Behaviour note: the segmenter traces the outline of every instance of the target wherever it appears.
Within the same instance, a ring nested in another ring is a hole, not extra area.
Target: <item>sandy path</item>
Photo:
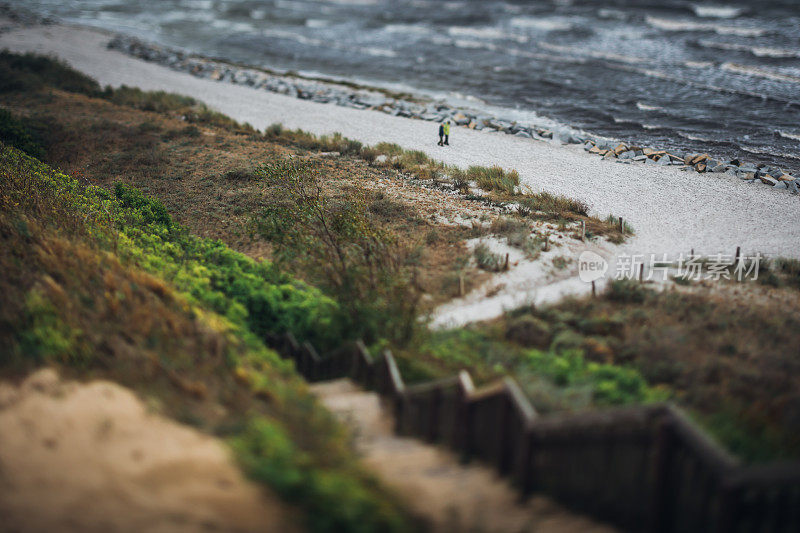
[[[800,258],[800,199],[786,191],[773,191],[768,187],[714,174],[705,175],[654,166],[624,165],[585,154],[579,146],[565,146],[454,127],[451,148],[440,148],[435,141],[436,125],[427,122],[306,101],[241,86],[201,79],[129,57],[103,47],[109,37],[100,31],[59,26],[16,30],[0,35],[0,48],[55,54],[105,84],[118,85],[125,84],[153,90],[166,90],[194,96],[239,121],[248,121],[259,129],[278,121],[291,128],[299,127],[317,133],[341,132],[346,136],[371,144],[381,141],[396,142],[407,148],[419,149],[447,163],[461,166],[498,164],[518,169],[524,183],[537,190],[542,189],[582,199],[590,204],[595,214],[623,216],[636,229],[637,237],[626,248],[629,253],[679,254],[693,248],[699,253],[709,254],[721,252],[731,254],[741,245],[745,253],[761,252]]]
[[[0,381],[0,531],[29,532],[116,532],[271,531],[278,532],[297,531],[288,518],[285,507],[264,489],[244,479],[222,443],[195,430],[147,412],[146,406],[129,390],[110,382],[96,381],[84,384],[61,381],[55,371],[46,369],[35,373],[18,386]]]
[[[435,525],[435,530],[447,533],[454,531],[470,531],[558,533],[574,532],[591,533],[613,533],[612,528],[570,513],[546,498],[538,496],[521,505],[517,494],[506,480],[497,477],[491,469],[475,463],[464,465],[452,454],[442,448],[426,444],[416,439],[398,437],[392,430],[392,417],[382,408],[378,394],[361,391],[347,379],[312,385],[312,391],[320,397],[325,405],[350,425],[356,436],[356,444],[366,464],[375,470],[386,484],[405,496],[412,508]]]

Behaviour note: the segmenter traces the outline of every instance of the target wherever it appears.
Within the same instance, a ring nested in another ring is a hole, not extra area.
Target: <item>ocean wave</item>
[[[547,50],[554,51],[582,56],[634,64],[649,63],[651,59],[647,58],[634,56],[627,56],[610,52],[606,52],[580,47],[576,47],[557,45],[539,40],[536,45]]]
[[[212,27],[218,29],[224,29],[224,30],[236,33],[242,33],[253,32],[255,28],[252,23],[242,22],[237,22],[224,19],[216,19],[210,22]]]
[[[739,148],[747,152],[760,155],[777,156],[791,159],[800,160],[800,155],[796,154],[783,153],[779,153],[766,149],[758,148],[751,146],[740,144]]]
[[[702,69],[709,68],[714,66],[714,62],[702,61],[686,61],[681,64],[689,68]]]
[[[375,57],[397,57],[397,54],[394,50],[376,47],[364,47],[357,49],[367,55]]]
[[[325,19],[318,19],[310,18],[305,21],[305,26],[311,28],[321,28],[326,27],[330,25],[330,21]]]
[[[702,142],[708,142],[712,141],[711,139],[699,136],[699,135],[689,133],[678,130],[675,130],[678,135],[689,140],[697,141]]]
[[[740,15],[744,10],[742,8],[731,6],[714,5],[702,4],[691,5],[693,10],[698,17],[709,18],[726,18],[724,19],[734,18]]]
[[[784,74],[763,68],[747,65],[726,62],[720,65],[720,68],[729,72],[763,78],[794,83],[800,83],[800,77]]]
[[[777,132],[779,136],[784,138],[789,139],[800,141],[800,133],[796,133],[786,132],[779,130]]]
[[[496,27],[479,27],[457,26],[452,26],[448,28],[448,34],[454,37],[470,37],[479,39],[496,40],[513,40],[520,43],[528,42],[529,38],[525,36],[510,33],[506,30]]]
[[[703,83],[670,74],[666,72],[626,64],[612,63],[608,63],[607,67],[630,72],[634,72],[646,76],[694,87],[699,89],[728,94],[732,94],[764,100],[769,100],[779,102],[785,105],[794,103],[793,101],[761,93]]]
[[[268,37],[289,40],[308,46],[332,48],[348,52],[354,52],[375,57],[396,57],[397,53],[393,50],[376,47],[350,47],[339,45],[328,40],[313,38],[297,33],[285,30],[273,29],[265,29],[260,32],[264,37]]]
[[[390,33],[413,34],[423,35],[424,34],[429,34],[433,31],[431,28],[422,24],[408,24],[398,23],[396,24],[388,24],[382,29],[386,32]]]
[[[628,19],[628,15],[624,11],[613,9],[602,8],[598,10],[598,17],[606,19],[623,20],[623,21]]]
[[[213,0],[181,0],[179,3],[180,6],[196,9],[200,9],[207,10],[212,8],[213,4]]]
[[[642,103],[637,101],[635,105],[639,110],[646,111],[659,111],[664,110],[664,108],[659,106],[655,106]]]
[[[572,23],[562,19],[556,18],[521,17],[514,17],[509,21],[512,26],[516,27],[546,31],[562,31],[571,29],[573,27]]]
[[[699,40],[698,43],[701,47],[716,49],[747,52],[757,57],[782,58],[800,58],[800,49],[787,49],[747,45],[735,43],[729,43],[704,40]]]
[[[761,36],[767,33],[767,30],[760,28],[751,28],[735,26],[723,25],[712,23],[660,18],[651,16],[645,16],[646,23],[652,27],[666,31],[712,31],[721,35],[733,35],[750,37]]]

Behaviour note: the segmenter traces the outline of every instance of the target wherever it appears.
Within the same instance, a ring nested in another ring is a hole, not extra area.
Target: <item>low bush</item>
[[[102,92],[96,81],[72,68],[64,62],[55,58],[31,53],[17,54],[5,50],[0,52],[0,93],[16,91],[37,91],[47,87],[51,87],[66,91],[86,94],[92,96],[99,96]]]
[[[468,180],[476,182],[481,189],[488,191],[495,191],[511,195],[515,194],[519,185],[519,176],[516,170],[506,171],[502,168],[498,166],[488,167],[470,166],[466,172]]]
[[[331,199],[325,196],[319,186],[317,171],[307,163],[288,159],[272,161],[259,168],[261,178],[276,194],[253,219],[253,230],[274,245],[279,265],[302,265],[304,272],[338,302],[342,312],[337,314],[339,331],[349,338],[362,338],[367,344],[383,339],[402,344],[409,340],[418,326],[417,309],[419,294],[411,282],[412,273],[405,267],[407,251],[399,246],[393,236],[374,221],[372,217],[394,215],[402,207],[380,195],[371,202],[363,193],[353,192],[346,198]]]
[[[537,193],[527,193],[518,202],[523,211],[529,212],[562,213],[571,213],[584,216],[588,216],[589,207],[585,202],[567,197],[562,195],[556,195],[546,192],[539,192]]]
[[[492,272],[498,272],[503,270],[505,266],[505,259],[502,255],[493,253],[487,244],[481,242],[476,245],[473,252],[476,262],[479,268]]]
[[[17,148],[32,156],[40,159],[44,158],[45,152],[44,148],[35,133],[31,132],[26,125],[24,121],[16,118],[7,110],[0,108],[0,142]]]
[[[354,531],[369,532],[395,532],[406,531],[409,525],[405,517],[376,497],[371,491],[377,489],[353,476],[344,476],[334,470],[322,470],[315,468],[307,456],[299,450],[280,426],[264,418],[256,418],[250,421],[245,431],[230,441],[238,459],[249,476],[272,487],[289,502],[301,504],[304,508],[309,529],[314,532]]]

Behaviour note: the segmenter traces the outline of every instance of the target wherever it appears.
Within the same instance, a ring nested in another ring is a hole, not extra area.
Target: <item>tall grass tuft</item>
[[[480,188],[487,191],[496,191],[510,195],[514,195],[519,184],[519,176],[516,170],[506,171],[502,168],[498,166],[487,167],[475,166],[471,166],[466,170],[467,178],[471,181],[475,181]]]
[[[561,195],[555,195],[548,192],[539,192],[535,193],[527,194],[519,203],[522,208],[535,212],[538,211],[552,213],[571,213],[588,217],[589,205],[582,201]]]

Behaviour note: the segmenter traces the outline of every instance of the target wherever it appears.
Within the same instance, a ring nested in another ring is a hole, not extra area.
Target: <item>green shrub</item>
[[[409,528],[403,516],[374,493],[375,487],[357,477],[331,469],[316,468],[305,454],[296,448],[283,429],[275,423],[263,418],[256,418],[250,422],[245,432],[231,441],[232,446],[245,471],[254,479],[267,483],[289,502],[301,505],[305,511],[304,516],[310,531],[317,532],[347,531],[352,532],[382,532],[403,531]]]
[[[454,189],[465,195],[469,191],[469,179],[466,171],[454,166],[448,166],[446,170],[452,182]]]
[[[392,235],[375,224],[371,213],[383,215],[398,209],[397,205],[384,198],[370,204],[367,195],[354,192],[348,198],[332,200],[324,196],[317,184],[318,175],[306,163],[285,159],[268,163],[259,168],[262,180],[280,193],[253,219],[253,229],[274,245],[279,265],[301,265],[310,278],[336,300],[341,307],[337,324],[348,338],[361,338],[368,344],[386,338],[401,344],[409,340],[419,323],[416,311],[420,294],[411,283],[411,273],[405,265],[407,257]]]
[[[515,194],[517,186],[519,185],[519,175],[515,170],[507,171],[498,166],[489,167],[471,166],[467,170],[467,177],[470,181],[474,181],[482,189],[488,191],[496,191],[512,195]]]
[[[18,54],[7,51],[0,51],[0,93],[15,91],[37,91],[49,86],[66,91],[80,93],[98,97],[102,91],[96,81],[72,68],[64,62],[55,58],[43,56],[31,53]]]
[[[395,143],[381,142],[374,146],[374,149],[378,151],[378,153],[386,155],[390,157],[395,156],[399,156],[403,154],[404,150],[401,146]]]
[[[645,288],[636,280],[624,279],[610,281],[607,290],[607,296],[610,300],[625,303],[640,303],[644,302],[649,290]]]
[[[665,400],[665,394],[657,389],[650,388],[645,380],[637,370],[622,366],[587,362],[581,350],[570,350],[548,351],[533,350],[526,353],[526,363],[533,372],[545,376],[560,387],[579,386],[588,387],[591,392],[593,400],[597,405],[621,405]]]
[[[505,259],[502,255],[493,253],[487,244],[481,242],[476,245],[473,252],[477,264],[479,268],[492,272],[498,272],[504,269],[505,263]]]
[[[14,117],[9,111],[0,108],[0,141],[6,144],[17,148],[32,156],[40,159],[44,158],[45,152],[40,140],[28,129],[23,121]]]
[[[567,197],[562,195],[555,195],[547,192],[528,193],[518,202],[524,212],[567,213],[571,213],[584,216],[588,216],[589,207],[585,202]]]
[[[545,348],[550,345],[551,337],[551,333],[549,325],[545,321],[529,315],[524,315],[511,321],[507,327],[505,335],[507,339],[526,347],[532,347]]]

